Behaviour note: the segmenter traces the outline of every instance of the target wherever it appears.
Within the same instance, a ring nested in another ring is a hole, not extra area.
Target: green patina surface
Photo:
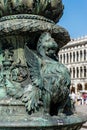
[[[0,0],[0,116],[0,130],[9,130],[13,129],[34,130],[34,129],[43,130],[49,129],[56,130],[79,130],[82,125],[86,120],[85,116],[77,115],[74,114],[74,110],[69,96],[70,82],[71,84],[70,74],[67,68],[63,64],[59,63],[57,56],[59,49],[67,43],[71,39],[66,29],[62,27],[55,24],[59,19],[62,15],[63,11],[63,5],[61,0]]]
[[[0,11],[0,15],[1,17],[3,16],[15,14],[30,14],[41,15],[51,19],[55,21],[56,23],[59,20],[63,13],[63,8],[64,8],[61,0],[0,0],[0,7],[1,7]]]

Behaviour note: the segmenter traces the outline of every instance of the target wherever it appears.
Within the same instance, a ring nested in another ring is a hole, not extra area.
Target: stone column
[[[79,79],[80,77],[80,67],[78,67],[79,71]]]
[[[70,64],[70,53],[68,53],[68,61]]]
[[[80,61],[80,51],[78,51],[78,56],[79,54],[78,61]]]
[[[64,63],[64,58],[62,53],[62,63]]]
[[[72,61],[72,53],[70,51],[70,64]]]
[[[82,84],[82,90],[86,89],[85,88],[83,81],[81,84]]]
[[[65,65],[67,62],[67,54],[65,52]]]
[[[75,94],[77,94],[77,84],[75,82]]]
[[[84,66],[82,66],[82,78],[84,78]]]
[[[87,76],[87,65],[86,67],[86,78]]]
[[[77,62],[77,54],[75,50],[75,62]]]
[[[87,60],[87,48],[86,50],[86,62]]]
[[[73,51],[72,53],[72,63],[73,61]]]

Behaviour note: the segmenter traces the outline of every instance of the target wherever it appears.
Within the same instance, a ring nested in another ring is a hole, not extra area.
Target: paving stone
[[[87,105],[83,104],[85,105],[76,105],[76,111],[79,112],[84,113],[82,114],[87,114]],[[84,124],[83,124],[82,128],[79,130],[87,130],[87,122]]]

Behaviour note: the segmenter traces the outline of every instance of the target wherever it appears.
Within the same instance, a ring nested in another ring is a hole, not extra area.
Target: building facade
[[[84,37],[72,40],[60,50],[58,55],[59,59],[60,62],[64,64],[65,64],[65,66],[69,69],[71,76],[71,88],[70,86],[71,91],[74,91],[76,93],[80,91],[84,91],[85,89],[87,92],[87,36]]]

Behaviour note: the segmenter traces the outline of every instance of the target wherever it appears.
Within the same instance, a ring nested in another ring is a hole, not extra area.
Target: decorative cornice
[[[76,40],[76,42],[80,41],[84,41],[86,39],[87,41],[87,35],[83,36],[82,36],[75,39],[71,39],[70,43],[71,42],[75,42]]]
[[[86,36],[82,36],[75,39],[71,39],[71,41],[67,43],[68,44],[63,47],[64,48],[71,46],[80,45],[84,43],[84,45],[86,41],[87,43],[87,34]]]

